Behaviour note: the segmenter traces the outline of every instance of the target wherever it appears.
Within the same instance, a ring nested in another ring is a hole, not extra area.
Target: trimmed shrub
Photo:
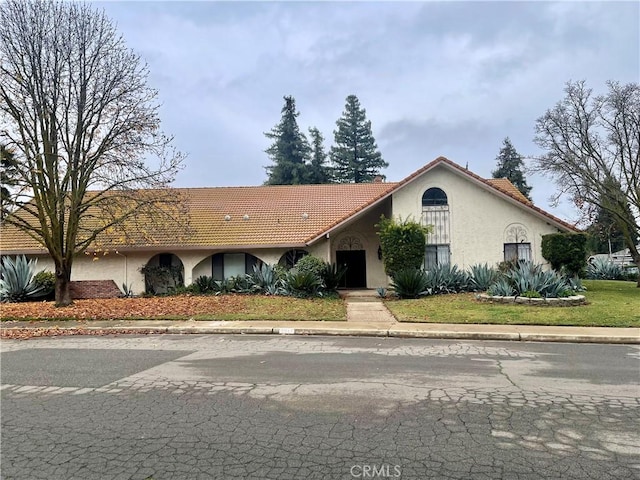
[[[419,269],[423,267],[426,243],[426,236],[430,231],[431,227],[426,227],[414,221],[408,219],[395,221],[382,215],[380,221],[376,226],[379,230],[380,244],[382,253],[382,257],[386,274],[393,278],[399,272],[408,269]]]
[[[54,294],[56,278],[54,272],[43,270],[34,275],[33,280],[36,285],[42,287],[42,290],[35,297],[42,298],[53,299],[53,294]]]
[[[551,265],[554,270],[559,271],[564,268],[572,276],[584,274],[585,270],[587,256],[587,235],[582,233],[574,233],[570,234],[564,233],[543,235],[542,240],[542,255]]]
[[[325,268],[325,262],[318,257],[311,255],[306,255],[297,262],[294,267],[298,272],[310,272],[320,278],[322,277],[322,273]]]

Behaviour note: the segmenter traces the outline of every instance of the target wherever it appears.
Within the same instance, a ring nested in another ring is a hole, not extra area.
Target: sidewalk
[[[398,323],[380,300],[369,292],[349,292],[344,295],[347,305],[347,322],[295,321],[165,321],[161,320],[109,321],[81,321],[6,322],[1,324],[1,329],[81,329],[87,331],[111,331],[121,333],[213,334],[260,334],[305,335],[362,336],[416,338],[483,340],[499,340],[543,342],[596,343],[640,344],[640,328],[580,327],[513,325],[446,324],[438,323]]]

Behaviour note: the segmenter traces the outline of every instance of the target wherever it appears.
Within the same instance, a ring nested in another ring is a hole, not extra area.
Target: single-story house
[[[180,240],[174,235],[160,242],[147,242],[143,239],[129,244],[115,244],[103,252],[80,255],[73,265],[72,280],[114,280],[117,285],[131,285],[136,293],[144,292],[145,280],[139,269],[146,264],[181,267],[186,286],[200,276],[212,276],[219,279],[250,272],[256,263],[293,265],[302,255],[310,254],[348,267],[343,283],[344,288],[375,288],[389,284],[384,271],[376,225],[382,215],[405,219],[409,217],[435,227],[427,239],[425,269],[440,263],[456,264],[462,269],[481,262],[495,265],[502,261],[517,258],[545,264],[541,251],[541,236],[549,233],[577,231],[574,226],[535,206],[506,179],[485,179],[443,157],[439,157],[399,182],[378,182],[363,184],[336,184],[285,186],[227,187],[175,189],[185,200],[190,222],[190,236]],[[2,225],[0,233],[0,250],[3,255],[25,254],[39,259],[38,268],[54,269],[50,258],[37,242],[9,225]]]

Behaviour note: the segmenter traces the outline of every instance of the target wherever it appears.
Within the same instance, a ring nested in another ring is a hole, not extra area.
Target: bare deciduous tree
[[[176,196],[168,189],[182,163],[182,157],[171,145],[171,139],[161,133],[156,91],[147,85],[148,70],[146,64],[127,47],[110,19],[86,3],[75,2],[7,0],[0,3],[0,141],[13,151],[17,165],[16,184],[12,191],[18,210],[3,221],[26,232],[49,251],[56,268],[56,303],[61,306],[71,303],[69,284],[74,257],[100,241],[101,235],[123,228],[125,224],[134,227],[130,234],[138,236],[154,231],[153,223],[177,212]]]
[[[635,263],[640,266],[640,254],[637,247],[640,224],[640,86],[636,83],[622,85],[616,82],[608,82],[608,92],[604,95],[594,96],[582,81],[566,84],[566,97],[537,120],[535,142],[547,152],[536,160],[536,169],[553,177],[560,188],[558,195],[568,194],[585,215],[591,215],[598,207],[610,213],[620,231]]]

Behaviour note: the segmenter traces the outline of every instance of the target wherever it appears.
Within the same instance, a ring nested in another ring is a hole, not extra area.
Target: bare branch
[[[152,210],[154,219],[170,218],[181,226],[180,216],[168,214],[179,201],[167,188],[180,168],[183,157],[171,147],[171,138],[161,134],[156,91],[147,85],[148,68],[138,55],[128,49],[112,23],[104,14],[85,3],[50,0],[7,0],[0,3],[0,142],[13,147],[18,164],[18,191],[31,193],[32,201],[24,205],[21,213],[8,219],[6,223],[22,229],[38,240],[50,253],[56,266],[58,279],[69,281],[74,256],[91,247],[109,231],[123,227],[125,222],[135,228],[145,228],[135,217],[145,218],[149,229],[155,223],[149,221]],[[160,161],[156,167],[149,166],[144,160],[157,156]],[[153,194],[143,194],[140,189],[154,189]]]
[[[547,152],[536,160],[535,170],[553,177],[562,191],[570,195],[579,206],[596,206],[610,213],[622,233],[636,263],[640,264],[640,258],[636,247],[640,232],[640,85],[633,83],[622,85],[616,82],[608,82],[608,94],[593,97],[585,82],[569,82],[565,89],[566,97],[537,120],[535,142]],[[592,210],[586,207],[585,212]]]

